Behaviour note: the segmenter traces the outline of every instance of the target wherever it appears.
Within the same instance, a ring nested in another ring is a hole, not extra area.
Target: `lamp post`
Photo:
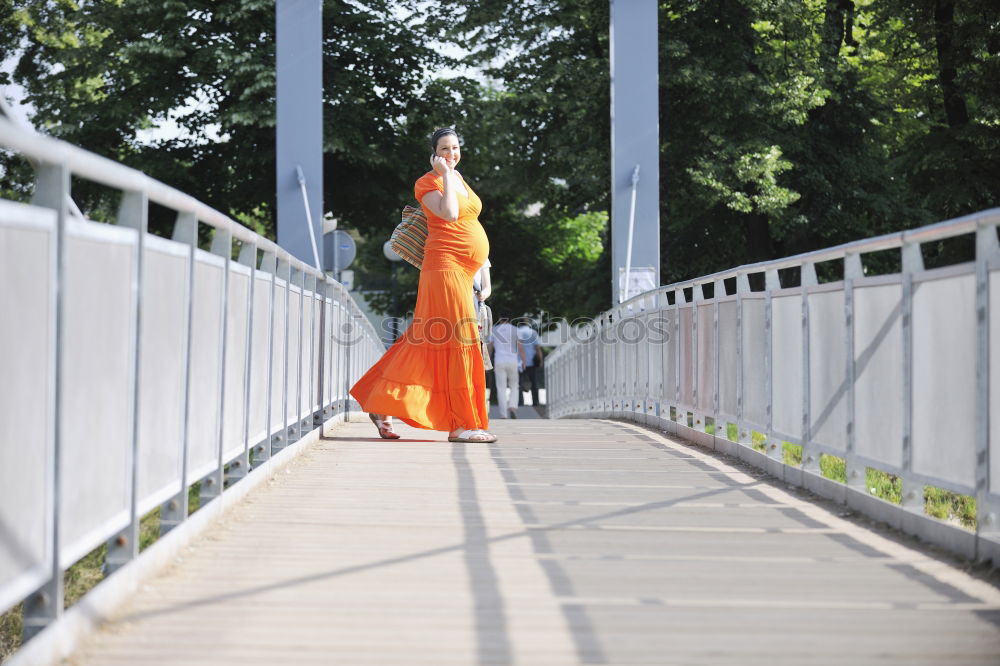
[[[383,246],[383,252],[385,257],[392,263],[391,278],[391,284],[390,288],[392,297],[391,302],[391,328],[392,342],[394,343],[398,337],[398,318],[396,314],[398,307],[398,295],[397,272],[402,258],[391,249],[390,241],[386,241]]]

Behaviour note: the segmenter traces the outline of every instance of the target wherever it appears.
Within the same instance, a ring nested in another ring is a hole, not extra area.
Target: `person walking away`
[[[530,382],[530,391],[532,399],[532,405],[537,408],[540,404],[538,378],[538,371],[543,365],[544,356],[537,332],[527,322],[523,321],[518,324],[518,337],[524,349],[525,360],[524,365],[524,372]]]
[[[511,400],[517,395],[512,392],[517,390],[518,374],[519,365],[523,365],[524,357],[524,349],[517,335],[517,330],[507,317],[499,317],[490,338],[490,344],[494,357],[494,375],[497,388],[498,404],[501,418],[517,418],[516,401]]]

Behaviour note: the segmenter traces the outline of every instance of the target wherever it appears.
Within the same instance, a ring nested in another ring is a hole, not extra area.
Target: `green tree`
[[[516,2],[512,0],[493,0],[479,3],[442,2],[427,26],[430,31],[449,35],[472,50],[465,63],[480,70],[485,80],[477,99],[467,99],[465,169],[484,202],[483,221],[491,240],[491,260],[494,265],[494,310],[514,315],[544,311],[554,316],[589,316],[607,307],[609,263],[606,250],[610,171],[608,4],[606,0]]]
[[[871,26],[866,52],[870,75],[865,83],[896,109],[894,129],[898,138],[893,155],[892,176],[905,181],[907,202],[914,208],[926,212],[928,220],[948,218],[1000,205],[996,184],[1000,179],[1000,88],[996,83],[1000,78],[1000,5],[982,0],[888,0],[865,7],[865,19]]]
[[[25,87],[36,125],[43,131],[135,167],[226,212],[254,220],[273,238],[275,126],[274,0],[89,0],[21,0],[11,3],[3,25],[2,57],[18,57],[12,79]],[[405,161],[413,154],[408,117],[425,113],[436,100],[420,96],[432,70],[450,61],[426,45],[403,10],[414,2],[327,0],[324,5],[324,189],[326,206],[347,225],[366,228],[394,207],[384,202],[399,199]],[[86,210],[100,208],[108,193],[82,183],[74,196]],[[145,131],[168,120],[179,128],[177,135],[159,139]],[[157,224],[166,225],[171,218],[167,211],[157,211]]]
[[[1000,5],[979,0],[663,0],[659,2],[662,274],[668,282],[996,206],[1000,157]],[[426,138],[435,126],[455,125],[465,139],[462,170],[484,201],[483,222],[491,239],[497,309],[510,314],[542,311],[571,317],[607,308],[609,180],[608,0],[443,0],[432,7],[418,0],[327,0],[324,13],[326,202],[329,210],[366,237],[357,266],[366,286],[388,286],[389,263],[380,250],[427,159]],[[273,233],[273,3],[268,0],[221,0],[217,2],[6,0],[0,22],[2,55],[20,55],[12,78],[26,87],[42,129],[139,168]],[[458,65],[429,44],[464,44],[475,78],[447,73]],[[375,302],[385,308],[393,297],[412,304],[417,273],[403,269],[397,291]],[[169,117],[184,130],[176,138],[141,141],[143,130]],[[4,190],[23,191],[23,174],[8,160]],[[77,194],[98,210],[107,193],[81,187]]]

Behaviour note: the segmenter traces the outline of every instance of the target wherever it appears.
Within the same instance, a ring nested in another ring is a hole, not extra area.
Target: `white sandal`
[[[492,443],[497,441],[497,436],[482,429],[476,429],[474,430],[464,430],[456,436],[449,435],[448,442],[469,443]],[[485,439],[472,439],[475,437],[485,437]]]

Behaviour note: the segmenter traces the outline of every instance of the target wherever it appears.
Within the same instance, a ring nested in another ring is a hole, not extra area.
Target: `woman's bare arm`
[[[491,296],[491,286],[490,267],[484,265],[480,270],[481,289],[479,296],[480,301],[484,301]]]
[[[421,201],[431,212],[439,217],[448,221],[458,220],[459,215],[459,208],[457,194],[457,174],[448,164],[445,160],[437,156],[431,156],[431,164],[435,172],[442,176],[444,192],[431,191],[424,195]]]

